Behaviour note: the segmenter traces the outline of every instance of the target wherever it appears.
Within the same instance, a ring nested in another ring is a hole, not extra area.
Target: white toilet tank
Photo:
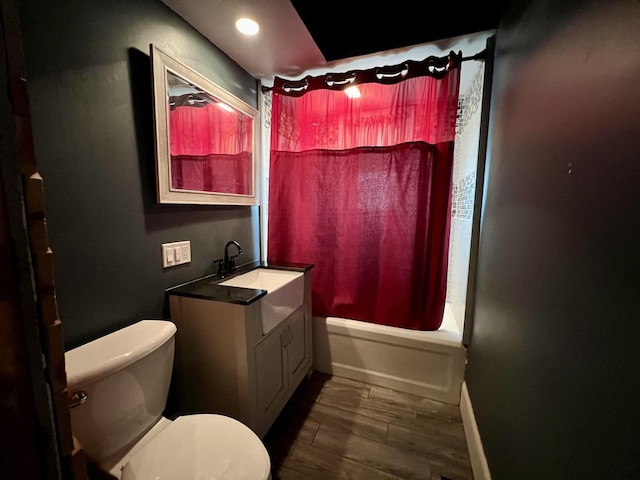
[[[86,402],[71,409],[71,420],[73,433],[79,441],[89,459],[101,464],[128,449],[157,423],[161,420],[168,393],[173,364],[176,326],[171,322],[163,320],[143,320],[66,352],[65,356],[68,396],[82,391],[87,395]]]

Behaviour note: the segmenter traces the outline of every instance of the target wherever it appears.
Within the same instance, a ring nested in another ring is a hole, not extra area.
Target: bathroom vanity
[[[230,275],[213,275],[168,290],[171,319],[177,326],[176,343],[175,389],[179,413],[218,413],[234,417],[250,427],[262,438],[302,380],[312,369],[311,309],[311,272],[313,265],[288,264],[276,266],[256,263],[239,268]]]

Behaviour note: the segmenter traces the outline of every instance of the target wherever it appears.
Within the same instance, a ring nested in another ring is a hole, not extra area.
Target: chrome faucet
[[[240,245],[237,241],[229,241],[225,246],[224,252],[223,271],[226,272],[234,268],[235,268],[235,258],[239,255],[243,253],[243,251]],[[233,245],[237,248],[237,255],[231,256],[229,254],[229,247]]]

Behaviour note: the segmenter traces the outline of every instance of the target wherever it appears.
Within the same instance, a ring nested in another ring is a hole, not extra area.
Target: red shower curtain
[[[181,106],[169,111],[171,171],[171,188],[185,190],[232,193],[244,195],[251,194],[252,189],[251,162],[252,140],[251,119],[234,111],[224,110],[212,102],[203,107]]]
[[[418,77],[394,85],[360,84],[361,98],[351,100],[341,91],[315,90],[296,98],[274,93],[272,103],[268,243],[268,260],[273,261],[315,263],[312,286],[314,314],[342,317],[419,330],[434,330],[440,327],[444,310],[449,234],[452,163],[460,68],[455,68],[440,80],[430,77]]]

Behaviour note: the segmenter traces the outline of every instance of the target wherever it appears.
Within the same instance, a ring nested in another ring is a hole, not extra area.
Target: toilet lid
[[[122,470],[122,480],[216,480],[220,479],[249,480],[267,480],[270,472],[270,461],[268,453],[258,436],[241,422],[225,416],[212,414],[183,415],[175,420],[139,451],[133,454]]]

